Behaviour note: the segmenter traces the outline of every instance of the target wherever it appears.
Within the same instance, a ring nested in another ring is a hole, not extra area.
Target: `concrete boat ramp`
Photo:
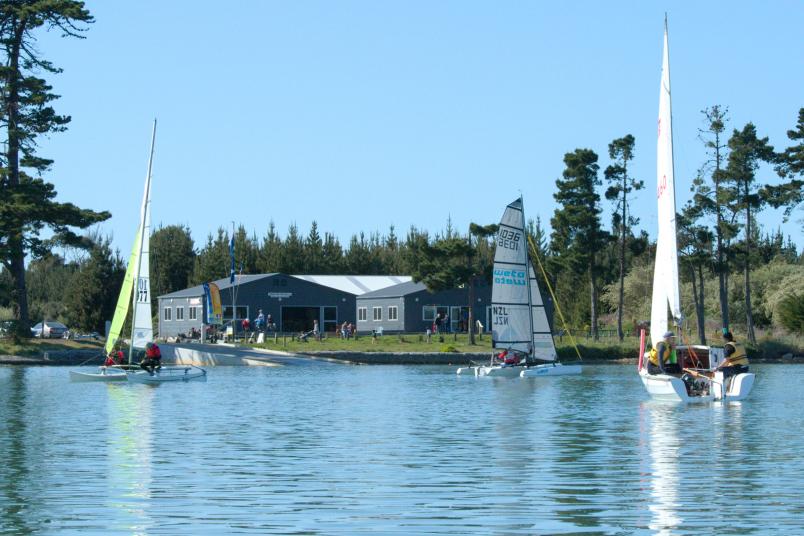
[[[163,362],[202,366],[292,366],[309,365],[313,363],[325,363],[332,362],[328,359],[318,359],[307,356],[300,356],[286,352],[235,346],[230,344],[170,344],[164,343],[159,345],[162,353]]]

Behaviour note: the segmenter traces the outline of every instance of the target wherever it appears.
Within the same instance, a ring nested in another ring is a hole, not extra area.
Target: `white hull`
[[[457,370],[457,374],[462,375],[473,375],[477,377],[489,376],[496,377],[535,377],[569,375],[577,375],[582,373],[582,365],[564,365],[560,363],[553,363],[526,367],[524,366],[508,366],[496,365],[482,366],[462,367]]]
[[[182,381],[187,381],[195,379],[206,379],[206,370],[192,366],[163,366],[153,374],[143,371],[127,374],[127,381],[135,383],[160,383]]]
[[[529,367],[521,371],[520,376],[524,378],[529,377],[558,376],[569,375],[578,375],[582,373],[582,365],[564,365],[560,363],[556,363],[554,364],[539,365],[534,367]]]
[[[127,375],[124,370],[117,368],[100,367],[99,372],[95,373],[86,373],[74,371],[70,371],[70,380],[73,382],[123,382],[127,381]]]
[[[755,377],[754,373],[743,373],[730,378],[726,383],[727,389],[724,397],[723,388],[724,382],[722,372],[718,371],[710,382],[710,386],[708,392],[701,394],[690,395],[684,382],[681,378],[666,374],[650,375],[644,369],[639,372],[642,382],[649,394],[655,398],[687,403],[696,402],[708,402],[717,400],[730,401],[739,401],[745,399],[751,391]]]

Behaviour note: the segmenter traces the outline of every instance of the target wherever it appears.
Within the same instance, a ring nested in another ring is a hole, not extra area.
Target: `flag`
[[[233,234],[230,241],[230,257],[231,261],[230,272],[230,283],[233,284],[235,283],[235,264],[234,247],[235,243],[234,234]]]

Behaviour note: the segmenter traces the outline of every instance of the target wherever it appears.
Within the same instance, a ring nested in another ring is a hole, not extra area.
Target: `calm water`
[[[238,533],[269,534],[739,534],[804,533],[804,451],[802,387],[803,366],[755,365],[759,377],[748,402],[685,406],[650,402],[631,366],[587,366],[582,377],[523,379],[460,378],[448,367],[378,367],[314,364],[279,368],[212,368],[207,382],[155,386],[70,383],[66,368],[0,368],[0,534],[221,534]]]

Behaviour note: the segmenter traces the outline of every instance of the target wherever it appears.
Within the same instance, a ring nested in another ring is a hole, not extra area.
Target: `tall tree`
[[[343,249],[338,239],[332,234],[327,232],[324,237],[324,241],[322,250],[322,254],[324,265],[324,273],[333,274],[343,274]]]
[[[193,273],[196,255],[190,229],[182,225],[170,225],[165,227],[160,226],[150,237],[150,277],[152,288],[152,295],[158,296],[183,289],[188,287]]]
[[[698,337],[701,345],[706,345],[705,322],[705,295],[704,270],[711,263],[713,237],[711,231],[705,226],[697,223],[702,213],[700,207],[691,200],[684,208],[681,214],[677,214],[678,236],[678,245],[681,268],[687,270],[693,287],[693,299],[696,313]]]
[[[258,254],[257,271],[261,273],[274,273],[280,271],[283,244],[276,230],[274,222],[270,220],[268,230],[264,238]]]
[[[718,275],[718,282],[722,329],[729,329],[730,321],[728,297],[729,261],[728,255],[730,240],[737,234],[737,229],[733,221],[729,221],[724,211],[725,207],[730,204],[731,191],[726,187],[726,161],[728,153],[728,146],[723,136],[728,120],[728,107],[714,105],[701,111],[705,119],[705,128],[699,131],[699,136],[707,151],[707,159],[699,171],[699,179],[693,201],[702,209],[702,214],[715,217],[715,269]],[[711,176],[711,183],[704,180],[706,176]]]
[[[87,331],[93,330],[104,333],[105,321],[112,318],[125,273],[124,263],[118,252],[112,251],[110,238],[97,237],[87,259],[80,263],[80,267],[71,280],[65,294],[66,315],[71,327]]]
[[[590,294],[590,317],[591,331],[595,340],[599,339],[598,326],[598,276],[597,253],[607,241],[608,235],[600,226],[600,198],[595,188],[601,184],[598,175],[598,155],[590,149],[577,149],[573,152],[565,154],[564,161],[566,167],[561,178],[556,180],[557,190],[553,197],[559,204],[552,219],[551,247],[557,254],[559,264],[568,264],[576,272],[585,272],[588,279]]]
[[[743,256],[744,290],[746,310],[746,325],[748,338],[751,343],[756,343],[751,305],[750,266],[752,234],[752,223],[755,215],[767,201],[761,194],[755,178],[760,162],[773,163],[776,158],[773,148],[768,142],[768,138],[758,138],[755,126],[750,122],[740,131],[735,129],[728,143],[730,151],[727,169],[727,176],[733,192],[733,211],[744,213],[744,249]]]
[[[619,285],[619,297],[617,311],[617,328],[618,338],[622,343],[624,336],[622,324],[623,320],[624,281],[626,269],[626,244],[631,232],[631,227],[638,224],[638,218],[632,216],[629,204],[629,193],[640,190],[644,187],[644,182],[628,175],[628,163],[633,159],[635,140],[633,136],[629,134],[624,137],[615,140],[608,145],[609,157],[615,162],[606,168],[605,173],[609,186],[605,193],[606,199],[613,201],[614,209],[612,216],[612,226],[618,237]]]
[[[58,115],[51,105],[58,97],[47,82],[36,74],[43,72],[54,75],[61,70],[40,56],[35,44],[35,33],[42,28],[59,30],[63,36],[80,38],[93,19],[82,2],[69,0],[17,0],[0,2],[0,47],[4,55],[0,75],[0,127],[5,131],[4,152],[0,160],[0,260],[14,278],[12,304],[20,335],[30,336],[28,303],[25,276],[25,256],[28,251],[35,257],[48,251],[56,244],[86,247],[87,245],[71,228],[84,228],[109,218],[109,213],[81,209],[70,203],[55,202],[56,192],[54,186],[42,179],[41,175],[50,169],[53,161],[36,155],[38,136],[65,131],[71,117]],[[52,237],[46,241],[39,237],[44,227],[52,230]],[[23,169],[33,170],[37,177],[29,176]]]
[[[315,274],[321,274],[325,264],[323,256],[323,243],[318,230],[317,222],[313,220],[311,228],[304,245],[304,261],[306,273]]]
[[[229,250],[229,238],[228,234],[224,228],[219,227],[217,231],[217,236],[215,237],[211,234],[208,235],[206,244],[198,253],[196,257],[192,280],[193,284],[199,284],[224,278],[229,275],[231,264]]]
[[[804,108],[800,108],[796,130],[788,130],[787,135],[794,144],[788,147],[778,155],[777,171],[781,177],[789,179],[787,183],[776,186],[766,185],[764,193],[770,204],[776,208],[785,206],[784,216],[786,220],[795,208],[804,202],[804,180],[798,177],[804,177]]]

